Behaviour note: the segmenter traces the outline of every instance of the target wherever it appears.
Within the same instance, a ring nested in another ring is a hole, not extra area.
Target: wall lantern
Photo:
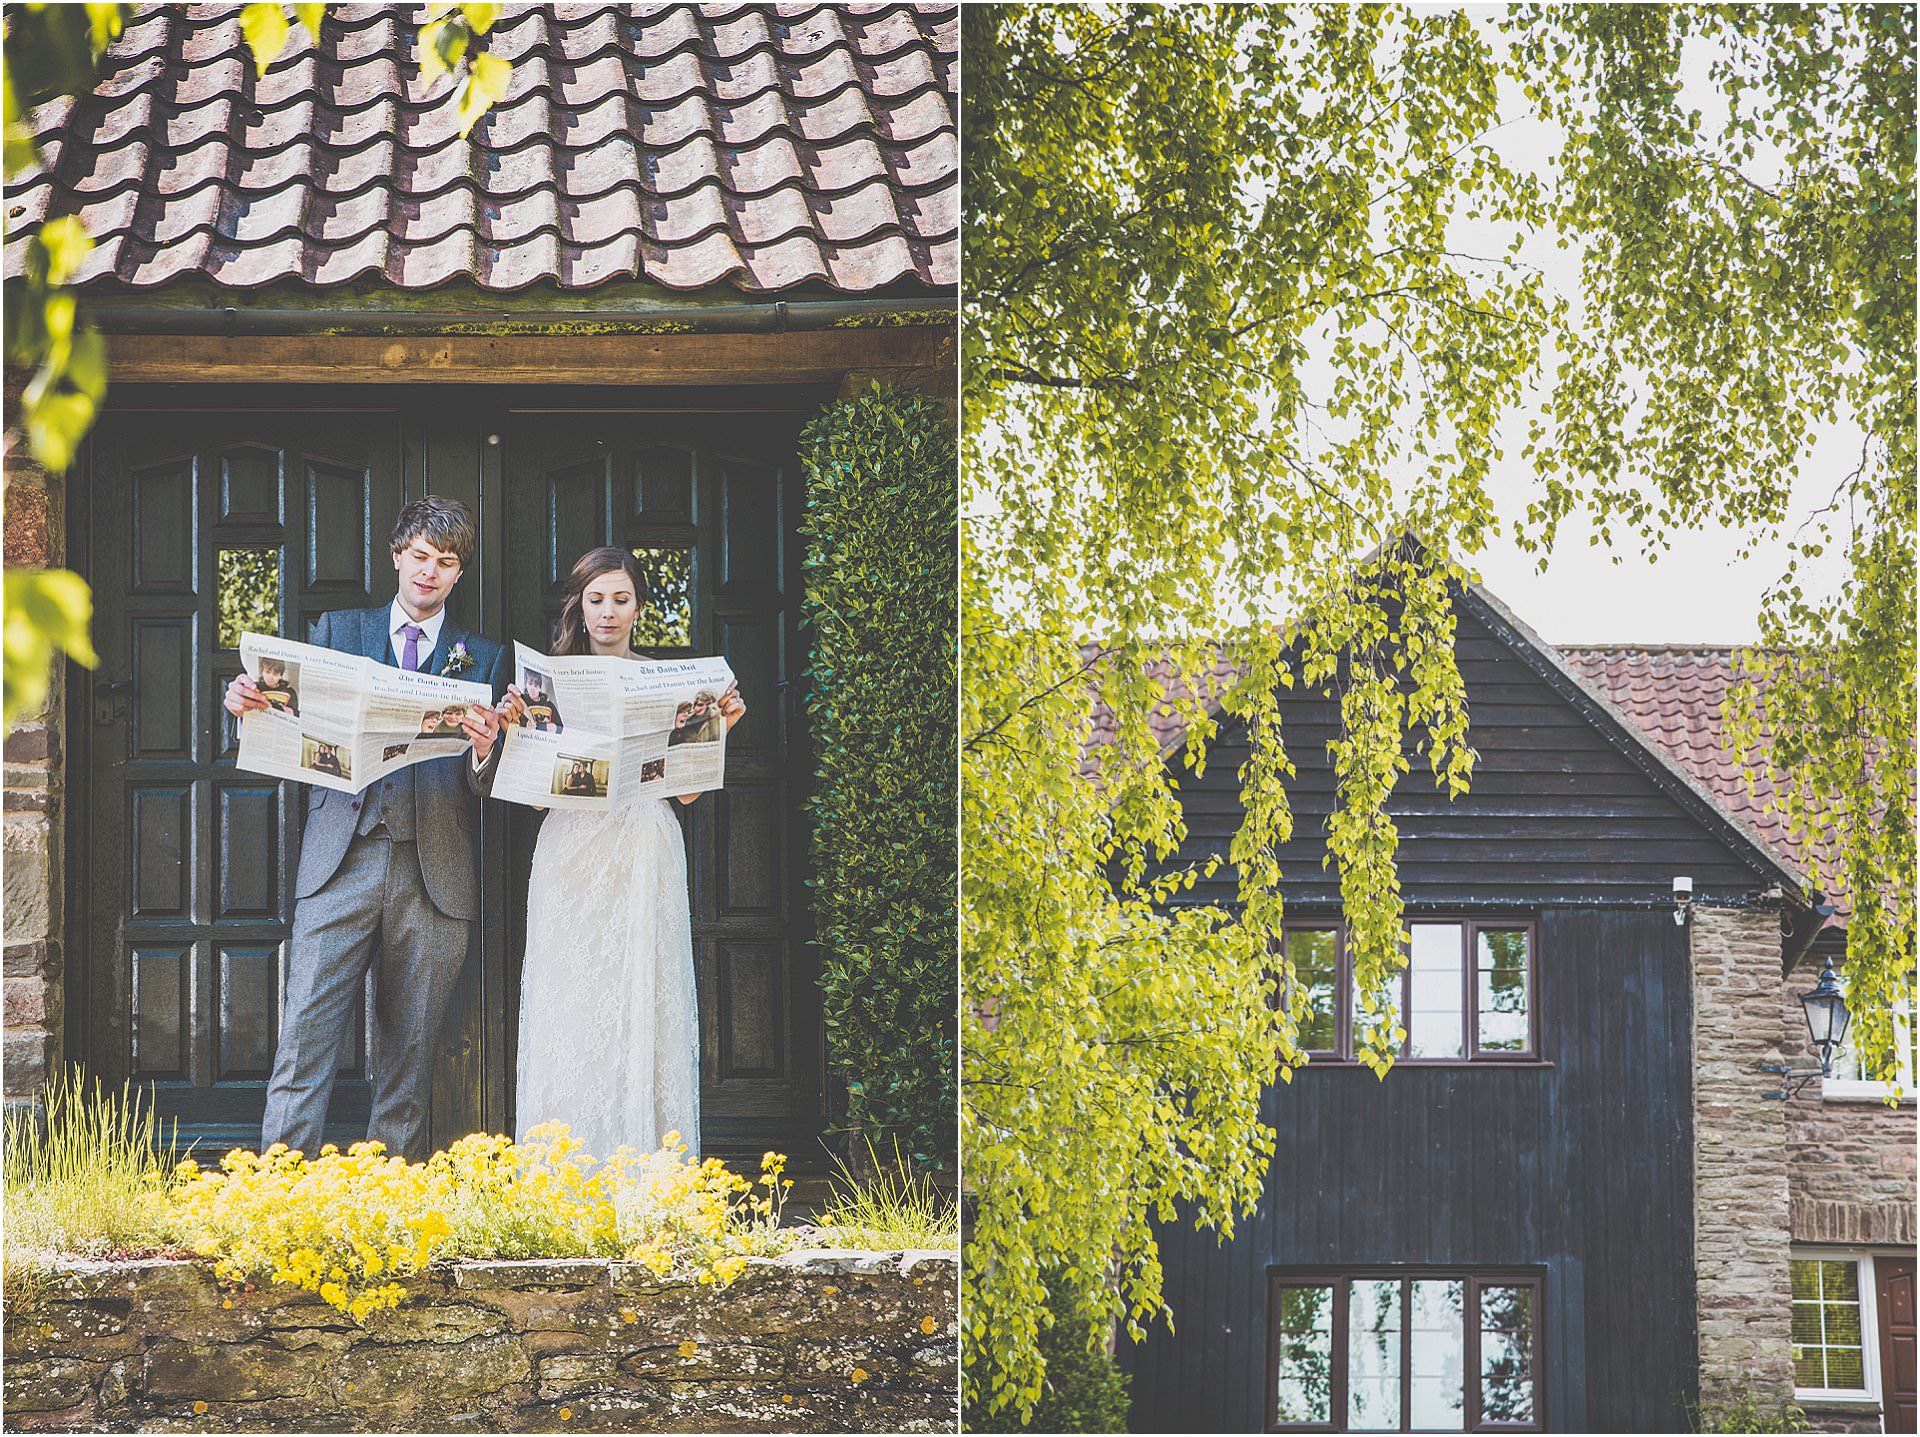
[[[1813,989],[1799,995],[1814,1050],[1819,1054],[1820,1067],[1809,1070],[1792,1070],[1780,1065],[1764,1065],[1762,1070],[1781,1074],[1787,1081],[1787,1091],[1765,1093],[1763,1097],[1784,1099],[1796,1094],[1811,1080],[1831,1076],[1832,1056],[1844,1040],[1851,1016],[1844,993],[1829,957],[1825,960],[1823,969]]]
[[[1821,1076],[1830,1076],[1832,1055],[1843,1041],[1850,1019],[1850,1013],[1829,956],[1815,987],[1801,996],[1812,1044],[1821,1056]]]

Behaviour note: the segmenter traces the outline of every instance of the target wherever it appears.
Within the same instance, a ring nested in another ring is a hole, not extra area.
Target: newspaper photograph
[[[245,633],[240,648],[243,665],[271,710],[249,713],[240,721],[237,765],[244,770],[355,793],[377,779],[413,763],[463,754],[470,746],[461,722],[468,706],[492,707],[492,691],[483,683],[401,669],[366,657],[286,639]]]
[[[525,702],[525,720],[507,726],[491,792],[494,798],[536,806],[604,810],[645,799],[676,796],[723,787],[727,726],[720,704],[736,680],[724,659],[646,660],[591,657],[549,657],[523,644],[515,644],[515,680]]]

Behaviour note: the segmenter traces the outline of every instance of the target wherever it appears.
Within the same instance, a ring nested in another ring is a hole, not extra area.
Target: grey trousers
[[[348,1036],[348,1021],[370,965],[377,965],[368,1067],[372,1100],[368,1137],[415,1162],[427,1158],[432,1075],[440,1027],[467,954],[469,923],[440,913],[426,894],[414,842],[393,840],[382,830],[355,838],[333,879],[296,905],[279,1041],[265,1107],[261,1151],[277,1142],[317,1158],[333,1083]]]

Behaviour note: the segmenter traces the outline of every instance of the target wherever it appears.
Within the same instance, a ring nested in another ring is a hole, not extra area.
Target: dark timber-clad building
[[[1399,1020],[1409,1032],[1403,1054],[1384,1082],[1354,1061],[1354,999],[1338,907],[1337,873],[1322,867],[1324,820],[1334,801],[1325,741],[1336,735],[1335,703],[1301,690],[1282,698],[1297,836],[1280,854],[1287,875],[1285,943],[1311,1007],[1301,1036],[1312,1063],[1289,1084],[1269,1090],[1262,1119],[1277,1131],[1276,1152],[1258,1211],[1226,1243],[1184,1221],[1160,1228],[1166,1291],[1178,1332],[1159,1327],[1138,1347],[1121,1344],[1132,1374],[1132,1425],[1139,1432],[1263,1430],[1684,1432],[1690,1406],[1727,1389],[1788,1400],[1807,1386],[1806,1320],[1819,1315],[1800,1297],[1821,1250],[1796,1246],[1786,1102],[1764,1096],[1780,1080],[1761,1069],[1795,1052],[1788,1023],[1803,1025],[1786,980],[1831,908],[1809,889],[1790,856],[1761,840],[1730,795],[1703,781],[1567,659],[1475,585],[1457,594],[1459,658],[1477,758],[1471,792],[1453,801],[1423,782],[1419,758],[1392,803],[1411,942]],[[1248,752],[1244,727],[1229,719],[1209,752],[1204,777],[1182,776],[1189,835],[1180,860],[1224,852],[1241,819],[1237,770]],[[1906,1400],[1911,1401],[1911,1161],[1894,1146],[1872,1160],[1909,1196],[1885,1203],[1882,1266],[1897,1273],[1905,1251]],[[1858,1352],[1885,1347],[1888,1392],[1901,1338],[1897,1311],[1885,1336],[1855,1337],[1842,1417],[1877,1421],[1881,1395]],[[1232,906],[1236,879],[1229,869],[1195,886],[1195,897]],[[1902,1123],[1909,1151],[1912,1106],[1869,1115]],[[1873,1292],[1852,1307],[1870,1326],[1877,1321]],[[1675,879],[1691,879],[1691,905],[1676,904]]]

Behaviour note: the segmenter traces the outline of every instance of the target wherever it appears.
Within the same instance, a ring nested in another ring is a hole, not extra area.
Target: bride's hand
[[[721,697],[719,703],[720,709],[729,730],[747,714],[746,706],[740,697],[737,682],[728,687]]]

